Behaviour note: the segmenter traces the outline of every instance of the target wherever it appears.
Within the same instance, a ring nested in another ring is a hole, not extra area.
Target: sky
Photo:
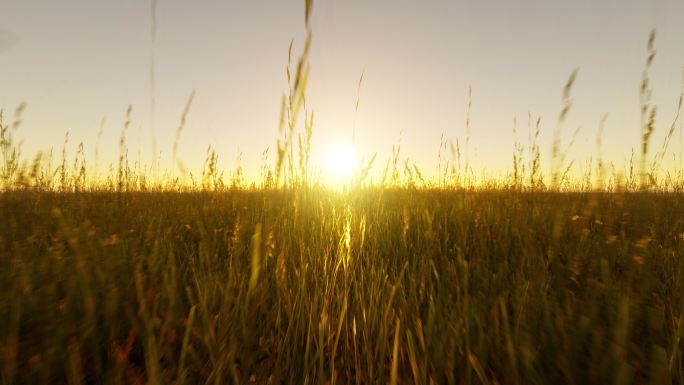
[[[528,143],[528,115],[542,117],[542,156],[548,158],[552,134],[557,124],[563,86],[573,70],[580,69],[572,91],[573,106],[561,129],[564,146],[577,127],[581,129],[568,157],[581,163],[597,152],[595,144],[599,121],[607,115],[603,138],[603,156],[620,166],[639,143],[639,92],[649,32],[656,28],[656,57],[650,74],[654,103],[659,107],[653,147],[659,147],[675,116],[684,76],[684,2],[680,0],[479,1],[469,0],[317,0],[314,5],[311,22],[313,37],[307,105],[315,114],[311,160],[318,165],[334,145],[350,141],[355,124],[358,152],[367,158],[377,151],[381,166],[396,145],[401,145],[401,155],[414,161],[428,174],[436,168],[440,137],[459,141],[465,153],[467,108],[470,99],[470,132],[467,150],[473,168],[494,174],[510,171],[514,140],[513,121],[516,116],[519,141]],[[139,0],[3,0],[0,4],[0,104],[8,121],[17,105],[27,103],[16,137],[22,139],[26,156],[52,147],[59,154],[67,131],[71,154],[82,141],[91,163],[99,146],[99,164],[115,162],[128,105],[132,105],[131,125],[126,133],[130,158],[149,165],[156,145],[162,167],[171,168],[171,152],[180,116],[192,91],[196,94],[180,139],[178,156],[190,169],[200,168],[209,144],[219,153],[219,167],[230,171],[240,160],[248,175],[257,177],[264,149],[274,158],[281,98],[288,86],[286,76],[288,46],[292,40],[295,58],[305,38],[303,0],[157,0],[153,40],[151,2]],[[679,126],[670,148],[672,165],[678,165],[682,142]],[[362,72],[364,76],[359,92],[358,82]]]

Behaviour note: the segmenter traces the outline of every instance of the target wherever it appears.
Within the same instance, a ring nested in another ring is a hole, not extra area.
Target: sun
[[[328,184],[340,186],[350,183],[356,175],[358,170],[359,162],[356,150],[351,144],[339,143],[329,147],[326,156],[325,171],[324,175]]]

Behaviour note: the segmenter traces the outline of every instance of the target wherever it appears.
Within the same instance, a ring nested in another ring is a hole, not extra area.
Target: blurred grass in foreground
[[[395,383],[683,383],[682,349],[684,284],[684,202],[678,194],[636,193],[530,193],[511,191],[460,192],[375,188],[343,194],[317,190],[210,193],[64,193],[5,192],[0,200],[0,334],[1,382],[6,383],[362,383],[366,384]]]

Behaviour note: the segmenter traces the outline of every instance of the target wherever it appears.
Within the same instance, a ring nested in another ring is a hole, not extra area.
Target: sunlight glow
[[[344,185],[350,183],[358,171],[359,165],[357,153],[354,147],[350,144],[339,144],[339,143],[330,147],[326,157],[325,170],[325,178],[328,184],[336,186]]]

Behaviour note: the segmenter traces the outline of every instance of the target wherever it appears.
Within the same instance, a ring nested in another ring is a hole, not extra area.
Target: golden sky
[[[565,144],[576,127],[582,127],[569,156],[581,163],[596,152],[595,139],[600,120],[606,113],[603,154],[620,165],[639,144],[639,92],[649,31],[657,29],[656,56],[650,75],[654,102],[658,107],[654,147],[659,146],[674,117],[684,69],[684,3],[680,0],[551,1],[547,0],[495,1],[320,0],[315,3],[312,19],[313,41],[307,105],[315,114],[313,161],[318,164],[333,144],[351,140],[352,126],[356,120],[359,153],[368,157],[377,152],[382,166],[394,145],[401,144],[402,152],[429,173],[436,167],[440,136],[465,143],[465,124],[469,88],[472,92],[469,152],[474,168],[493,171],[510,169],[513,146],[512,120],[517,116],[519,139],[526,144],[528,113],[542,118],[542,156],[549,157],[552,132],[556,125],[563,87],[572,70],[580,68],[572,93],[573,107],[561,131]],[[200,167],[209,144],[217,150],[221,168],[232,170],[240,153],[248,174],[257,175],[263,150],[270,147],[273,160],[281,97],[287,89],[286,69],[288,45],[293,38],[295,56],[304,41],[303,1],[268,0],[212,1],[156,0],[156,36],[151,40],[151,2],[136,0],[4,0],[0,5],[0,105],[8,116],[20,102],[28,102],[18,135],[27,154],[54,147],[57,154],[68,130],[70,152],[82,141],[91,160],[103,120],[100,144],[101,164],[115,161],[127,106],[133,105],[132,122],[127,134],[131,159],[149,163],[153,153],[153,134],[164,165],[171,166],[171,148],[181,112],[191,91],[197,92],[180,143],[179,156],[191,169]],[[679,126],[667,158],[679,164],[682,142]],[[359,75],[364,72],[358,115],[354,113]],[[151,62],[154,57],[154,110],[151,101]]]

